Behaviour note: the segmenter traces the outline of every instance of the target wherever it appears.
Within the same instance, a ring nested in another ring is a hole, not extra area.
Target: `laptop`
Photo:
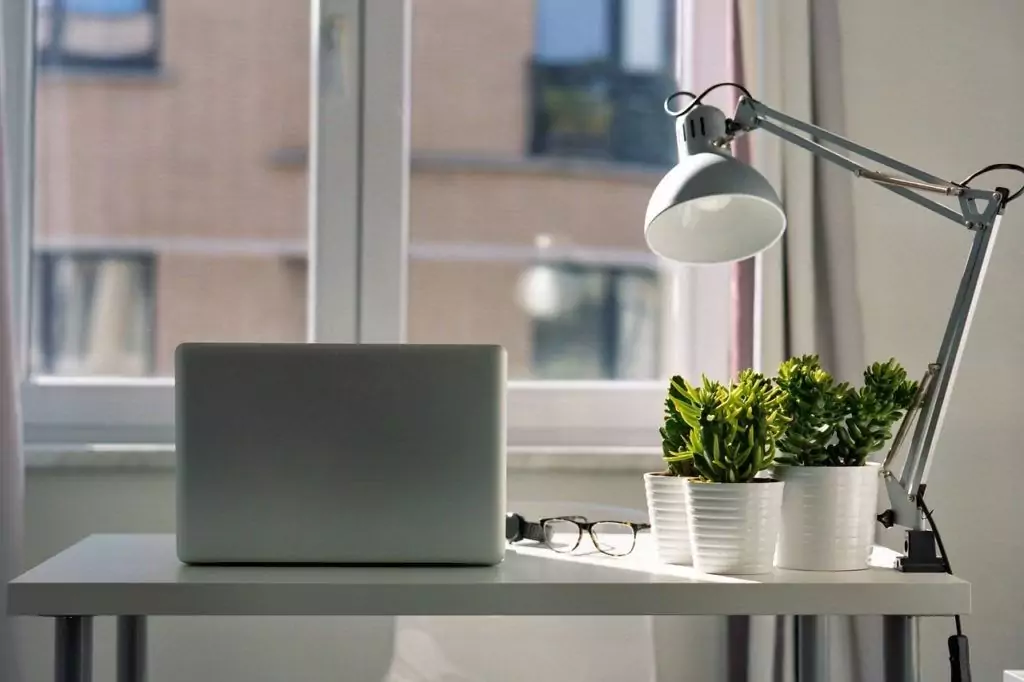
[[[498,345],[375,345],[184,343],[176,351],[177,547],[179,559],[185,563],[308,564],[455,564],[494,565],[502,560],[505,546],[506,462],[505,429],[506,352]]]

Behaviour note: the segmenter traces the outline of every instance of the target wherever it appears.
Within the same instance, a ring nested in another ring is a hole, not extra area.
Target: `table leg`
[[[828,620],[825,616],[804,615],[795,617],[795,627],[796,657],[795,662],[797,669],[796,679],[800,682],[827,682],[830,678],[829,643]]]
[[[92,616],[59,616],[54,619],[55,627],[55,682],[91,682],[92,674]]]
[[[751,616],[728,616],[727,621],[727,674],[726,681],[731,682],[746,682],[749,678],[749,673],[751,653]]]
[[[918,625],[916,617],[904,616],[883,616],[884,657],[884,682],[920,682],[920,673],[918,643]]]
[[[117,682],[145,682],[146,676],[147,642],[147,625],[145,616],[137,615],[125,615],[117,617]]]

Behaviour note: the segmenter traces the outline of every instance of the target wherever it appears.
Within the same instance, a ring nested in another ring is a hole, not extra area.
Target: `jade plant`
[[[864,371],[864,387],[856,390],[845,383],[837,383],[829,373],[823,369],[817,356],[808,355],[792,358],[782,363],[775,382],[783,394],[782,407],[789,426],[779,445],[781,453],[777,459],[782,464],[810,466],[863,466],[870,455],[882,448],[891,437],[891,427],[900,420],[911,405],[917,390],[917,383],[908,379],[905,369],[893,358],[884,363],[874,363]]]
[[[666,462],[669,474],[682,477],[693,477],[699,475],[693,465],[692,458],[688,456],[690,445],[690,438],[693,428],[683,417],[680,411],[676,406],[676,401],[684,401],[689,388],[688,384],[680,376],[676,376],[671,379],[665,405],[664,423],[660,431],[662,440],[663,456]]]
[[[837,440],[828,447],[830,464],[845,466],[863,466],[870,455],[879,450],[892,438],[892,426],[900,421],[913,403],[918,387],[918,382],[908,379],[906,370],[893,358],[885,362],[872,364],[864,371],[864,386],[858,390],[850,389],[845,393],[846,415],[836,429]]]
[[[734,383],[727,386],[704,377],[698,387],[677,376],[671,380],[662,435],[664,455],[671,474],[697,477],[707,482],[726,483],[739,483],[752,481],[758,473],[773,466],[777,442],[785,432],[787,422],[781,406],[783,392],[773,381],[752,370],[744,370]]]
[[[825,466],[831,464],[829,447],[836,437],[836,432],[848,409],[849,384],[837,383],[830,373],[822,369],[818,355],[802,355],[785,361],[781,364],[775,383],[783,392],[782,407],[789,424],[784,437],[780,439],[778,462],[782,464],[810,466]]]

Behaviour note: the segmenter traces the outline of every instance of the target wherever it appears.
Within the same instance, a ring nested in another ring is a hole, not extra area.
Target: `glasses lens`
[[[544,522],[544,531],[546,542],[553,550],[560,552],[571,552],[578,546],[580,539],[580,529],[578,525],[571,521],[559,519],[551,519]]]
[[[592,529],[592,537],[597,547],[601,552],[614,556],[623,556],[632,552],[635,544],[635,535],[632,527],[626,524],[614,522],[597,522]]]

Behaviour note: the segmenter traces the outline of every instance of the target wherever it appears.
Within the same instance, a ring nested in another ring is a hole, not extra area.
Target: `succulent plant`
[[[673,377],[666,406],[666,420],[662,430],[663,448],[670,473],[678,475],[696,475],[705,481],[726,483],[747,482],[773,464],[777,440],[785,433],[786,419],[781,408],[783,393],[773,382],[757,372],[746,370],[729,387],[703,376],[701,385],[693,386],[680,377]]]
[[[864,371],[864,386],[858,390],[848,389],[845,395],[846,414],[835,430],[836,440],[828,448],[829,464],[836,466],[862,466],[869,456],[883,447],[892,437],[891,427],[902,419],[913,402],[919,383],[907,378],[906,370],[894,359],[889,359],[886,363],[873,363]]]
[[[775,383],[783,392],[782,409],[789,423],[785,435],[778,442],[780,452],[777,461],[783,464],[810,466],[824,466],[830,464],[830,453],[828,447],[834,440],[836,430],[847,411],[848,384],[836,382],[832,375],[822,368],[818,355],[805,355],[787,359],[781,365]]]
[[[674,401],[684,399],[684,393],[687,389],[685,380],[678,376],[674,376],[671,380],[665,404],[664,424],[660,430],[662,440],[663,456],[667,464],[669,473],[675,476],[689,477],[698,476],[697,472],[692,463],[692,458],[688,457],[690,435],[693,427],[685,421],[676,406]]]

